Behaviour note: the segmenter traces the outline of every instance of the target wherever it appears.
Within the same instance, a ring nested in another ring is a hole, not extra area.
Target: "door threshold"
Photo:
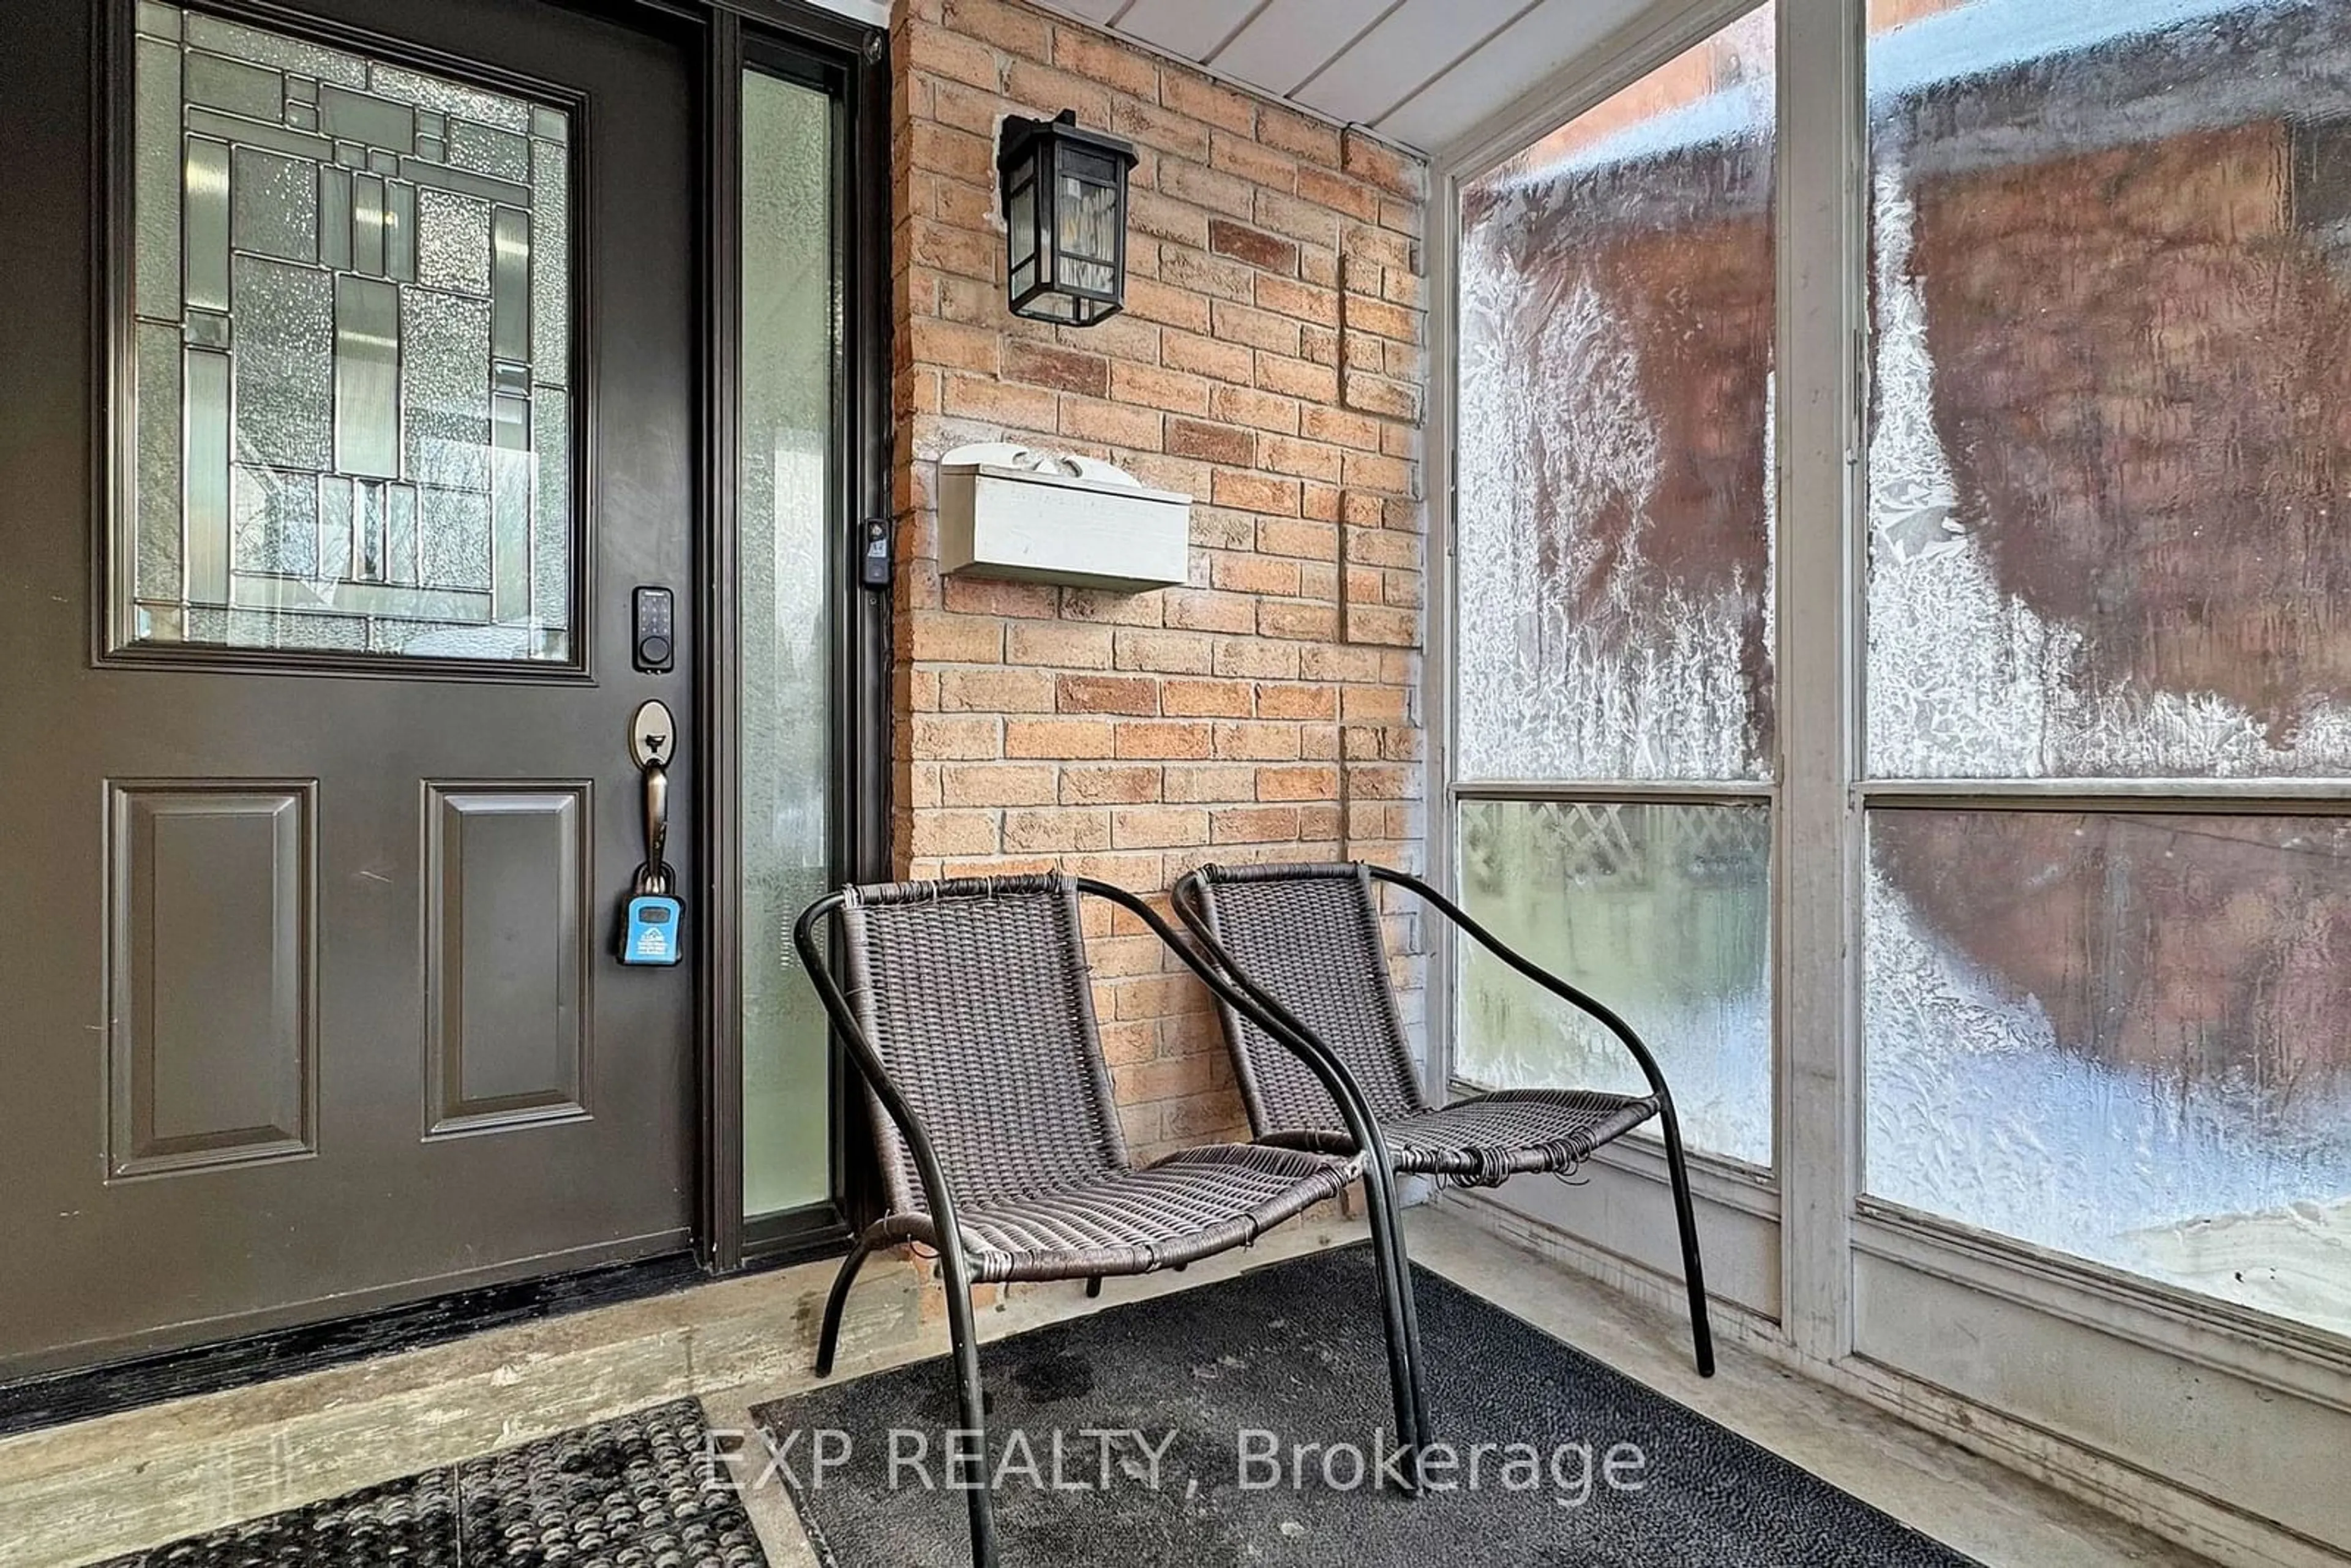
[[[0,1385],[0,1438],[177,1399],[218,1392],[444,1343],[496,1328],[546,1319],[683,1290],[710,1278],[691,1249],[676,1249],[637,1260],[472,1288],[321,1322],[266,1331],[181,1349],[147,1354]]]

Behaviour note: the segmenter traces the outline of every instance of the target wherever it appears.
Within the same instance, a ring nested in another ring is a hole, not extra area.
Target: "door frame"
[[[863,518],[889,517],[890,414],[889,60],[885,31],[793,0],[623,0],[637,11],[693,12],[702,30],[704,444],[696,544],[702,668],[710,672],[695,699],[704,747],[705,904],[697,1015],[703,1074],[704,1186],[696,1226],[697,1253],[712,1273],[839,1253],[877,1201],[871,1150],[837,1056],[830,1055],[831,1199],[751,1222],[744,1215],[741,872],[737,637],[741,309],[742,76],[747,68],[813,67],[839,87],[845,122],[842,176],[832,191],[846,327],[833,393],[834,464],[843,489],[831,546],[832,772],[827,822],[832,882],[884,880],[890,867],[890,593],[860,586],[856,567]]]

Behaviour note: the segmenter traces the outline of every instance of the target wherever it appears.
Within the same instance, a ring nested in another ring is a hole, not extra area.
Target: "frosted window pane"
[[[118,642],[557,662],[572,658],[575,550],[570,327],[567,112],[147,0],[136,55],[131,240],[137,331],[133,511],[115,523],[115,548],[131,557],[131,603],[115,607]]]
[[[1755,779],[1767,775],[1772,752],[1771,692],[1773,18],[1768,5],[1566,125],[1464,192],[1460,258],[1458,538],[1459,728],[1464,776],[1492,779]]]
[[[2351,768],[2351,561],[2341,537],[2351,445],[2351,8],[2250,0],[2105,0],[2095,5],[1975,0],[1944,8],[1873,0],[1869,65],[1876,358],[1869,448],[1868,764],[1877,777],[2341,776]]]
[[[742,465],[739,521],[744,904],[745,1204],[747,1214],[770,1213],[831,1196],[831,1050],[827,1023],[789,939],[797,912],[830,886],[829,796],[828,519],[836,516],[831,459],[835,263],[831,221],[832,103],[824,94],[753,72],[744,78]]]
[[[2351,819],[2291,816],[2116,815],[2029,811],[1981,814],[1917,810],[1873,815],[1866,922],[1867,1190],[1880,1197],[2266,1310],[2351,1333],[2351,1059],[2339,1021],[2351,1008]]]
[[[1466,909],[1511,947],[1620,1012],[1659,1058],[1690,1145],[1768,1167],[1773,1159],[1770,988],[1770,820],[1768,807],[1466,801],[1459,819],[1460,890]],[[1489,1088],[1577,1087],[1646,1094],[1646,1082],[1614,1036],[1463,939],[1457,1008],[1457,1072]]]

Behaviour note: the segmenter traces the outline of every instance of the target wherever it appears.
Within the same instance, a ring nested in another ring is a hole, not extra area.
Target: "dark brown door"
[[[284,6],[57,2],[16,8],[0,59],[0,231],[12,308],[1,336],[0,808],[6,812],[0,997],[0,1377],[686,1245],[696,1175],[694,968],[620,966],[615,927],[643,837],[629,723],[648,696],[691,721],[695,352],[693,118],[684,62],[672,45],[536,0],[308,0]],[[644,674],[632,657],[632,591],[673,589],[672,671]],[[692,885],[695,735],[682,734],[667,859]]]

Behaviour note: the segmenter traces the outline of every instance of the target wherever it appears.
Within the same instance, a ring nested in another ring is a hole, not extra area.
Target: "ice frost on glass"
[[[1773,1159],[1770,988],[1770,825],[1767,807],[1476,801],[1460,808],[1460,886],[1467,909],[1510,946],[1619,1011],[1657,1055],[1692,1145],[1767,1166]],[[1646,1094],[1646,1082],[1614,1035],[1464,941],[1457,1007],[1457,1067],[1462,1077],[1490,1087],[1574,1087]]]
[[[1884,1199],[2351,1333],[2351,1058],[2339,1022],[2351,1007],[2351,819],[1901,810],[1873,817],[1866,912],[1867,1191]]]
[[[131,557],[131,601],[114,616],[123,640],[514,660],[566,660],[571,652],[573,511],[570,481],[568,172],[566,112],[148,1],[140,11],[132,161],[137,331],[134,509],[117,523],[116,547]],[[499,413],[494,509],[492,408]]]
[[[1879,778],[2335,776],[2351,770],[2351,554],[2342,545],[2351,458],[2351,139],[2336,129],[2351,108],[2351,8],[2258,0],[2128,0],[2043,13],[2028,30],[2007,0],[1978,0],[1903,26],[1875,28],[1871,42],[1876,387],[1869,445],[1868,768]]]
[[[1529,779],[1763,778],[1771,758],[1770,395],[1772,345],[1771,14],[1767,6],[1570,124],[1465,192],[1460,267],[1458,540],[1459,732],[1465,777]]]

